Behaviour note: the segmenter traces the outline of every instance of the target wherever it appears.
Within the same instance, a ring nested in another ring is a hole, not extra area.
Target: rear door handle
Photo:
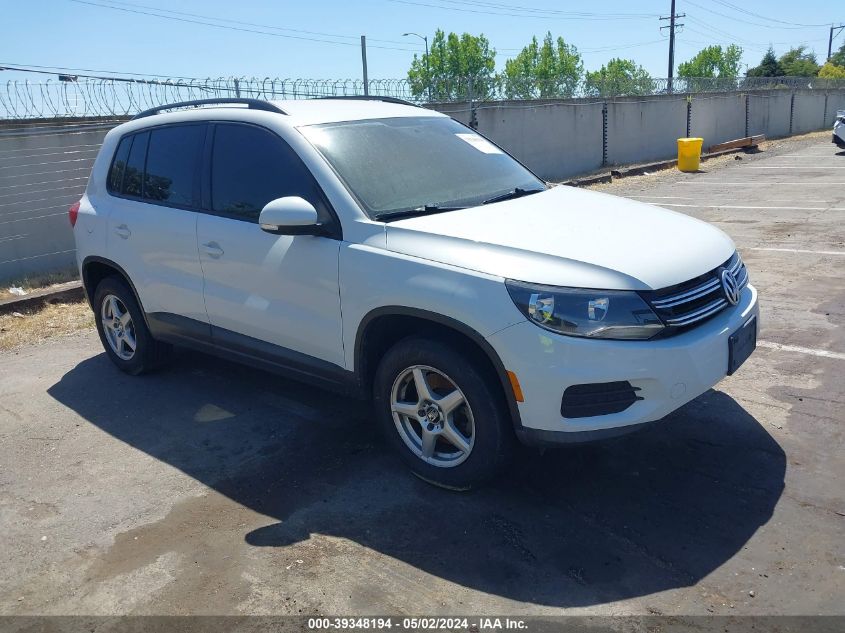
[[[131,235],[131,231],[126,224],[121,224],[114,229],[115,234],[119,236],[120,238],[124,239],[128,239]]]
[[[205,253],[212,258],[219,259],[224,253],[224,251],[216,241],[212,241],[207,243],[202,244],[202,248]]]

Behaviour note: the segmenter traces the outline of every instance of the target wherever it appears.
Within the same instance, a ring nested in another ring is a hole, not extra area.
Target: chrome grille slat
[[[719,311],[729,304],[725,299],[717,299],[704,307],[680,317],[671,319],[667,319],[667,323],[673,326],[680,327],[705,318]]]
[[[689,291],[665,299],[652,301],[652,306],[659,308],[670,308],[707,294],[716,290],[720,287],[719,281],[714,279],[699,286]]]
[[[731,305],[725,296],[719,271],[725,268],[736,280],[740,291],[748,285],[749,279],[748,271],[738,253],[734,253],[732,257],[721,266],[709,272],[702,282],[700,277],[696,283],[692,281],[677,286],[675,293],[666,295],[666,291],[656,291],[648,297],[651,306],[657,314],[670,329],[684,328],[713,316]]]

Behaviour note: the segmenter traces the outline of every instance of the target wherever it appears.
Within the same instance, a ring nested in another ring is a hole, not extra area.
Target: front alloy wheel
[[[391,391],[391,409],[395,426],[406,446],[418,457],[430,465],[443,468],[453,467],[463,463],[469,456],[475,443],[475,425],[472,411],[463,392],[446,374],[432,367],[421,365],[416,365],[406,369],[396,378]]]
[[[388,441],[414,474],[432,484],[454,490],[466,490],[482,484],[500,472],[509,459],[515,438],[506,398],[494,369],[480,353],[469,344],[455,338],[445,339],[416,335],[398,341],[382,357],[373,378],[373,398],[378,421]]]

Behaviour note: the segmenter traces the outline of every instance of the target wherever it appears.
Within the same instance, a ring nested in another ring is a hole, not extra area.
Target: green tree
[[[845,67],[845,42],[840,48],[839,48],[837,52],[833,53],[829,61],[836,66]]]
[[[632,60],[613,58],[607,64],[602,66],[599,70],[586,73],[585,84],[585,93],[589,96],[620,96],[649,94],[653,92],[653,79],[643,67],[638,65]]]
[[[814,53],[807,51],[807,47],[802,45],[791,49],[782,55],[778,61],[786,76],[801,76],[805,77],[816,76],[819,70],[819,66]]]
[[[739,74],[742,48],[732,43],[724,49],[719,45],[709,46],[703,49],[687,62],[681,63],[678,67],[678,77],[685,78],[711,77],[736,78]]]
[[[820,68],[818,76],[825,79],[845,79],[845,67],[836,65],[829,61]]]
[[[566,44],[562,36],[554,40],[551,32],[547,32],[542,44],[538,44],[537,38],[533,37],[531,43],[523,49],[514,59],[507,59],[504,72],[505,92],[509,98],[530,98],[569,97],[575,94],[583,73],[583,61],[575,46]]]
[[[446,34],[439,28],[434,35],[428,55],[419,56],[415,55],[408,73],[408,77],[412,94],[418,98],[430,98],[436,101],[459,99],[466,99],[469,95],[469,80],[471,77],[473,99],[485,99],[491,92],[494,85],[495,57],[496,53],[483,33],[477,36],[465,33],[459,36],[455,33]]]
[[[769,47],[768,51],[764,55],[759,65],[748,69],[746,75],[750,77],[776,77],[783,76],[784,72],[779,63],[775,55],[773,48]]]

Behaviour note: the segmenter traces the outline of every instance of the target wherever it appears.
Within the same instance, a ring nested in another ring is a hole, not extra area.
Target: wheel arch
[[[97,256],[88,256],[83,261],[81,269],[84,292],[90,306],[96,311],[94,304],[94,297],[97,287],[102,280],[110,276],[117,276],[127,283],[137,302],[148,328],[147,316],[139,295],[130,277],[120,265],[108,259]]]
[[[397,342],[412,335],[424,334],[437,337],[451,344],[464,345],[497,378],[508,406],[514,428],[518,430],[522,428],[519,410],[507,372],[497,352],[479,332],[458,320],[435,312],[403,306],[385,306],[373,310],[366,314],[360,323],[356,335],[354,351],[354,365],[362,393],[369,395],[376,368],[384,353]]]

